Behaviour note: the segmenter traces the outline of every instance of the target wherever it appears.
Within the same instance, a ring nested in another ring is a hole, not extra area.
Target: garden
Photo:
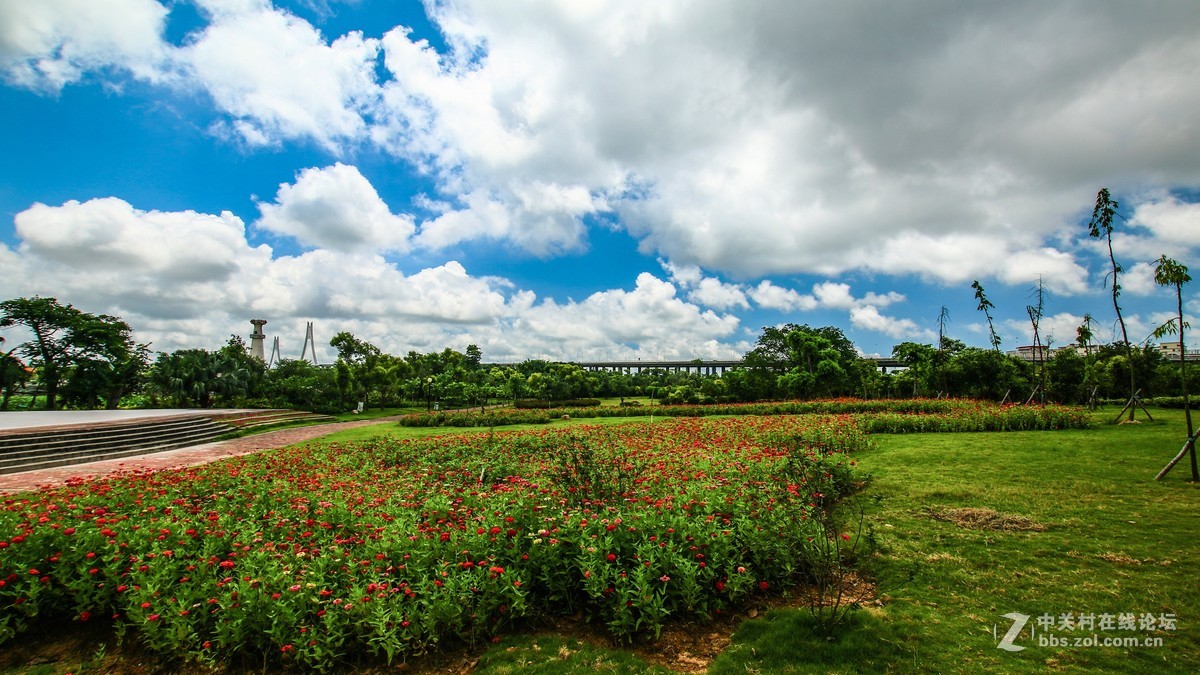
[[[1195,576],[1185,516],[1198,500],[1183,478],[1152,485],[1156,454],[1138,438],[1169,446],[1175,420],[1114,426],[1073,408],[930,401],[846,402],[729,406],[714,415],[687,414],[709,408],[656,406],[651,419],[522,420],[522,430],[482,429],[415,438],[395,425],[372,437],[305,445],[176,471],[138,473],[2,498],[0,514],[0,642],[7,648],[65,621],[96,625],[169,668],[364,669],[427,663],[466,649],[484,671],[587,669],[619,653],[627,670],[655,667],[629,655],[679,625],[713,625],[762,610],[766,613],[741,625],[728,648],[709,665],[714,672],[1035,669],[1051,665],[1186,671],[1196,664],[1195,600],[1165,580]],[[1006,612],[1084,612],[1149,613],[1178,619],[1163,648],[1143,650],[999,650],[991,633]],[[604,639],[579,646],[542,632],[566,616]],[[870,577],[870,598],[839,596],[843,583]],[[997,518],[1029,528],[972,527],[969,515]],[[1128,520],[1153,519],[1155,528],[1127,528]],[[497,424],[495,413],[473,413],[483,424]]]

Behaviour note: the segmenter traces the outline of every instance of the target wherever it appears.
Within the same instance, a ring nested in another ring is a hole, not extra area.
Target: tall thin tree
[[[1191,440],[1195,433],[1190,412],[1186,370],[1186,355],[1184,341],[1184,329],[1191,326],[1183,319],[1182,286],[1191,280],[1187,267],[1164,255],[1156,262],[1155,275],[1155,283],[1161,286],[1174,286],[1177,303],[1177,316],[1160,326],[1154,333],[1154,338],[1160,338],[1166,335],[1178,334],[1178,346],[1182,393],[1190,451],[1190,461],[1193,481],[1200,481],[1200,471],[1198,467],[1194,440]]]
[[[1091,343],[1094,338],[1094,320],[1090,313],[1085,313],[1082,324],[1076,328],[1076,344],[1084,349],[1085,367],[1085,384],[1091,384],[1093,388],[1089,395],[1088,404],[1089,409],[1093,409],[1095,405],[1095,396],[1098,386],[1094,384],[1094,365],[1092,357],[1092,348]]]
[[[1047,383],[1046,370],[1046,356],[1040,334],[1040,322],[1044,315],[1046,293],[1043,278],[1039,275],[1038,282],[1033,291],[1033,295],[1036,299],[1036,305],[1027,305],[1026,309],[1031,321],[1034,342],[1033,349],[1034,364],[1039,373],[1039,382],[1040,400],[1044,401]]]
[[[1112,243],[1113,221],[1118,214],[1119,202],[1112,199],[1108,189],[1103,188],[1098,191],[1092,216],[1089,222],[1089,234],[1095,239],[1105,239],[1112,269],[1112,299],[1120,328],[1127,358],[1130,378],[1130,388],[1129,421],[1133,421],[1135,412],[1133,403],[1137,393],[1136,380],[1134,365],[1133,352],[1119,303],[1120,288],[1119,274],[1124,270],[1115,259]]]
[[[971,286],[975,291],[975,298],[978,302],[978,310],[984,313],[987,320],[990,338],[990,343],[995,351],[999,352],[999,348],[1001,343],[1001,339],[994,330],[994,325],[993,318],[990,312],[995,307],[985,295],[984,289],[978,280],[974,280]]]
[[[935,353],[937,378],[940,387],[939,396],[947,390],[944,368],[949,358],[947,351],[948,344],[946,334],[946,329],[949,322],[949,311],[947,307],[943,305],[940,309],[938,320],[938,342],[937,349]]]

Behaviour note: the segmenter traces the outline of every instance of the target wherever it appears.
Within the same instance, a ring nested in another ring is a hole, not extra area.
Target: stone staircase
[[[207,443],[233,431],[233,427],[206,417],[188,416],[162,419],[143,419],[135,421],[63,428],[19,430],[0,434],[0,474],[22,472],[165,451]]]
[[[0,431],[0,475],[155,453],[214,442],[222,436],[246,430],[260,431],[277,426],[331,422],[334,417],[301,411],[285,410],[255,410],[215,416],[191,415],[162,418],[145,418],[123,422],[51,428],[38,428]]]
[[[335,421],[334,417],[317,413],[297,410],[279,409],[265,409],[215,417],[216,421],[230,425],[236,430],[263,430],[267,428],[302,423],[306,424],[323,423]]]

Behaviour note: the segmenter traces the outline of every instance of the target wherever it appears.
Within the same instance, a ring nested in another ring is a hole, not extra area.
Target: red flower
[[[612,563],[616,561],[617,557],[614,553],[609,553],[606,557],[607,562]]]

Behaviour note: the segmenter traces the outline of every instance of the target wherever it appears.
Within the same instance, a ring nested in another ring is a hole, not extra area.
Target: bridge
[[[676,360],[640,360],[575,362],[575,364],[589,371],[616,371],[630,373],[638,373],[655,369],[669,371],[694,373],[700,375],[723,375],[727,370],[745,367],[745,360],[707,360],[697,359],[684,361]],[[891,357],[865,357],[865,360],[872,361],[885,372],[889,368],[906,367],[903,363]]]

